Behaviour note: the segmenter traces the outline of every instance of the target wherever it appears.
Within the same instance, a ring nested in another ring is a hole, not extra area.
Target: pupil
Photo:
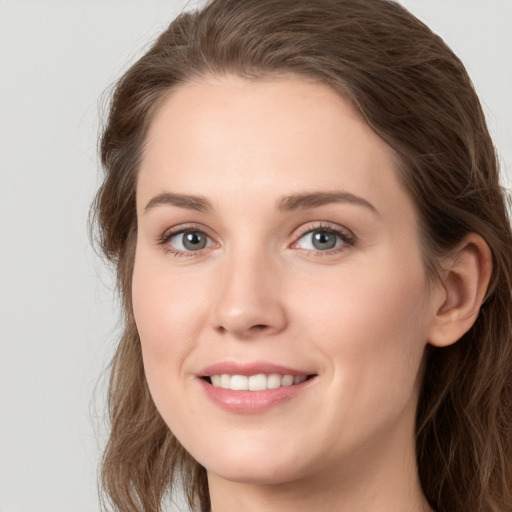
[[[189,250],[198,250],[204,248],[206,245],[206,238],[203,233],[195,232],[188,232],[184,234],[183,243],[184,247]]]
[[[336,238],[334,234],[324,231],[319,231],[314,233],[313,238],[313,246],[317,249],[322,249],[324,250],[333,248],[336,244]]]

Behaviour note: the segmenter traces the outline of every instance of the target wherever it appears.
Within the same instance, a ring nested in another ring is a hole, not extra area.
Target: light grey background
[[[96,471],[104,430],[101,419],[104,383],[96,384],[114,348],[117,330],[117,309],[110,273],[89,246],[86,224],[89,204],[100,179],[97,166],[98,101],[102,93],[186,4],[186,0],[0,0],[0,512],[97,512]],[[512,0],[403,0],[403,4],[443,36],[466,64],[482,100],[506,172],[503,183],[512,185]],[[96,411],[90,404],[96,389]]]

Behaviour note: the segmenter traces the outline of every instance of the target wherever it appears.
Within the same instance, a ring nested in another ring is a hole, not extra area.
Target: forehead
[[[265,200],[278,195],[314,190],[347,189],[350,193],[383,196],[403,192],[396,177],[395,155],[389,146],[373,132],[348,102],[329,86],[293,76],[276,79],[251,81],[235,76],[224,76],[179,86],[171,92],[157,111],[150,127],[139,174],[137,196],[141,201],[153,194],[169,191],[187,194],[218,195],[231,199],[249,194]]]

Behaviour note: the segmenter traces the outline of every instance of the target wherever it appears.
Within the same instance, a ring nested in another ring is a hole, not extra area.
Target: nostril
[[[251,330],[258,331],[262,331],[268,328],[268,326],[264,324],[258,324],[251,327]]]

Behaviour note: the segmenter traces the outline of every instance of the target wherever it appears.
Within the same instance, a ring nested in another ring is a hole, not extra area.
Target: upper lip
[[[214,375],[220,375],[224,374],[233,375],[241,375],[248,376],[260,374],[275,374],[298,376],[311,375],[315,372],[311,372],[292,368],[264,361],[250,362],[243,362],[223,361],[207,366],[198,373],[198,377],[206,377]]]

